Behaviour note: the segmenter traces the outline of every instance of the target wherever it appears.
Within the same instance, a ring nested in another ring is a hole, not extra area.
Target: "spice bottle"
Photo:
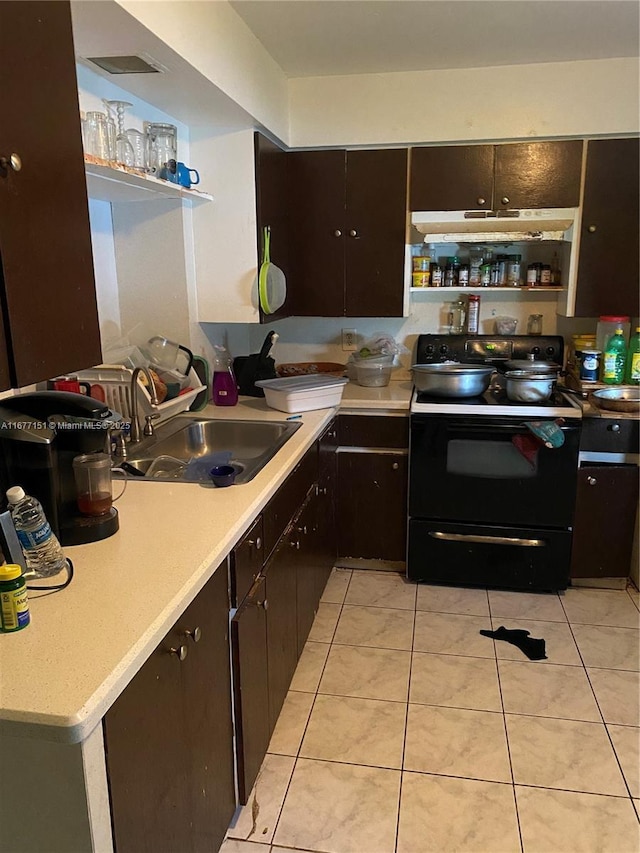
[[[30,621],[26,584],[21,566],[14,564],[0,565],[0,631],[7,633],[18,631],[26,627]]]
[[[468,298],[467,330],[469,334],[478,334],[479,328],[480,295],[475,294],[470,294]]]
[[[450,256],[445,269],[445,278],[444,287],[458,287],[460,264],[458,256]]]

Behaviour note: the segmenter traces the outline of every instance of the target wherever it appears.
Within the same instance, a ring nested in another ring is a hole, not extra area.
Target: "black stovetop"
[[[450,335],[424,334],[417,337],[415,364],[439,363],[450,360],[465,363],[482,363],[493,364],[499,367],[510,359],[526,359],[529,354],[533,353],[536,360],[549,361],[563,365],[564,344],[562,336],[539,336],[517,335],[508,336],[492,335]]]

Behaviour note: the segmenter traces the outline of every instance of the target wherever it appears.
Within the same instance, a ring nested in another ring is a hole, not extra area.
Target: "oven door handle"
[[[502,424],[492,423],[489,417],[483,423],[467,423],[459,425],[446,424],[447,432],[453,435],[457,433],[463,434],[484,433],[499,433],[526,434],[530,431],[524,423]],[[563,433],[573,432],[581,429],[581,425],[564,425],[560,427]],[[540,418],[537,420],[551,420],[548,418]]]
[[[450,541],[483,544],[491,544],[526,547],[546,547],[546,542],[541,539],[530,539],[500,536],[490,535],[480,535],[451,533],[439,531],[429,531],[428,535],[436,539]]]

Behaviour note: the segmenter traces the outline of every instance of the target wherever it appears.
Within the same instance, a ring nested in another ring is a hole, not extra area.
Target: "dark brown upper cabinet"
[[[64,373],[93,366],[101,361],[101,353],[78,101],[70,7],[69,2],[3,2],[0,32],[0,78],[8,82],[3,88],[3,112],[0,130],[0,257],[3,284],[0,294],[2,320],[0,352],[0,388],[23,386]]]
[[[298,316],[342,316],[365,317],[403,316],[404,256],[406,215],[407,149],[387,149],[382,150],[350,151],[338,150],[293,152],[289,154],[289,199],[292,213],[289,236],[291,275],[289,286],[293,301],[293,313]]]
[[[587,157],[576,293],[575,317],[594,317],[604,314],[624,314],[637,318],[640,312],[639,301],[639,182],[640,142],[636,139],[591,140],[587,144]]]
[[[271,261],[283,271],[288,280],[290,271],[289,252],[289,208],[286,191],[287,183],[287,152],[262,134],[257,131],[254,136],[256,191],[257,237],[258,269],[262,265],[264,250],[264,227],[271,228],[270,253]],[[260,308],[260,322],[268,322],[292,315],[292,299],[288,294],[284,305],[273,314],[265,314]]]
[[[583,142],[579,140],[487,145],[473,145],[412,148],[411,156],[410,203],[411,210],[491,210],[578,206],[580,201],[580,186]]]

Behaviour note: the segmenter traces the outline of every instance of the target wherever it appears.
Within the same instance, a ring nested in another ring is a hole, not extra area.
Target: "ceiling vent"
[[[125,74],[138,74],[161,73],[167,70],[161,64],[149,57],[145,57],[137,55],[131,55],[129,56],[112,56],[86,57],[87,61],[91,62],[110,74],[114,75]]]

